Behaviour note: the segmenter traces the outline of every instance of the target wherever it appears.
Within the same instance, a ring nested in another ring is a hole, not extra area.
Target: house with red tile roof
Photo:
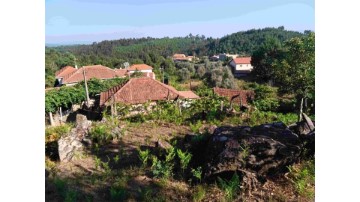
[[[92,78],[95,78],[103,80],[106,79],[112,79],[118,77],[122,77],[120,73],[121,72],[115,71],[115,70],[105,66],[101,65],[94,65],[90,66],[84,66],[78,69],[71,67],[68,66],[63,68],[56,74],[56,78],[57,80],[59,85],[73,85],[79,82],[84,80],[84,72],[87,80],[88,80]]]
[[[248,105],[248,101],[253,100],[254,100],[255,96],[255,95],[254,91],[250,90],[244,90],[228,89],[215,87],[214,89],[213,87],[213,92],[218,95],[221,96],[228,98],[229,102],[232,102],[238,104],[242,106],[246,106]]]
[[[127,69],[128,72],[132,73],[136,71],[143,72],[152,72],[152,69],[154,69],[150,66],[146,64],[134,64],[129,67]]]
[[[193,56],[187,56],[184,54],[174,54],[172,58],[174,62],[175,61],[194,61],[192,60],[197,59]]]
[[[114,101],[116,103],[131,104],[129,105],[141,104],[145,103],[149,101],[170,100],[183,99],[198,99],[199,97],[191,91],[178,91],[173,87],[162,83],[156,80],[152,79],[148,77],[143,77],[141,78],[132,78],[127,82],[119,86],[116,86],[100,94],[100,106],[106,106],[110,104]]]
[[[232,69],[234,76],[239,76],[246,75],[252,71],[253,67],[251,64],[251,57],[239,57],[231,60],[229,64],[232,68]]]
[[[79,82],[84,80],[84,71],[87,80],[93,78],[102,79],[100,80],[112,79],[117,77],[121,78],[126,77],[130,75],[136,71],[142,72],[142,76],[151,78],[155,79],[155,75],[152,71],[152,67],[145,64],[137,64],[133,65],[127,69],[112,69],[108,67],[102,65],[98,65],[84,66],[78,69],[71,66],[67,66],[61,69],[54,74],[57,80],[57,86],[66,85],[73,85]]]

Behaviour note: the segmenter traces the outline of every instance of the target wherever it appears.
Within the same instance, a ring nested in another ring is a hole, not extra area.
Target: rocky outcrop
[[[304,138],[300,138],[299,135],[290,130],[285,124],[278,122],[276,123],[264,124],[252,127],[244,126],[231,127],[229,126],[224,126],[217,128],[211,136],[206,145],[205,154],[203,158],[205,158],[204,165],[204,177],[207,179],[213,179],[220,175],[236,172],[241,173],[245,176],[250,176],[263,177],[283,171],[286,167],[299,159],[305,148],[314,149],[315,139],[315,133],[313,129],[307,136],[308,141],[304,142]],[[304,118],[304,122],[309,121]]]
[[[91,140],[87,138],[87,135],[92,122],[87,120],[86,116],[79,114],[76,117],[76,127],[71,130],[68,134],[61,137],[58,141],[58,150],[59,156],[61,161],[66,162],[71,161],[71,160],[76,153],[82,153],[84,150],[84,144],[86,145],[91,144]]]

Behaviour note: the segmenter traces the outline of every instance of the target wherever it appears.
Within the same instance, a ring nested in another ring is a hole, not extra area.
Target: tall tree
[[[293,38],[285,42],[282,58],[274,62],[273,65],[275,72],[276,81],[279,85],[280,92],[287,93],[291,93],[295,94],[299,104],[299,110],[300,114],[298,119],[301,120],[301,115],[303,108],[303,103],[304,99],[314,96],[315,92],[315,33],[311,32],[301,38],[297,37]]]
[[[274,79],[274,70],[272,66],[275,60],[279,59],[282,55],[281,44],[279,40],[275,38],[271,37],[270,37],[265,40],[264,44],[257,49],[253,54],[251,60],[251,64],[254,68],[252,72],[251,73],[257,81],[261,83],[264,82],[269,82],[269,81]]]

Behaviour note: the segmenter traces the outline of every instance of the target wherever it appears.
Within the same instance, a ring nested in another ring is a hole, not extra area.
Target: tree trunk
[[[299,114],[298,122],[302,121],[303,106],[303,103],[304,99],[302,96],[301,100]]]
[[[52,114],[52,112],[49,112],[50,125],[53,126],[55,125],[54,122]]]

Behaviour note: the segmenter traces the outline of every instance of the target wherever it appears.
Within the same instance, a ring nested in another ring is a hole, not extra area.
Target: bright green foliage
[[[62,136],[66,134],[71,131],[72,125],[70,124],[64,124],[62,125],[53,127],[49,127],[45,129],[45,142],[49,142],[56,141]]]
[[[145,167],[146,166],[149,159],[149,157],[150,151],[147,149],[143,151],[139,149],[138,152],[139,152],[139,156],[138,154],[140,161],[141,159],[142,165]]]
[[[206,191],[202,185],[198,185],[197,187],[196,185],[195,192],[193,195],[193,200],[194,202],[198,202],[202,201],[205,197],[206,195]]]
[[[257,109],[261,111],[277,111],[277,110],[279,106],[279,101],[277,95],[277,89],[273,87],[267,85],[263,85],[255,83],[251,83],[247,85],[247,88],[253,90],[255,94],[255,98],[253,102]]]
[[[294,185],[298,194],[310,198],[314,198],[315,196],[315,188],[314,190],[315,184],[315,160],[311,160],[302,163],[299,165],[288,166],[289,172],[289,177]]]
[[[218,186],[225,192],[225,196],[227,201],[232,201],[236,198],[234,198],[239,190],[240,188],[240,181],[239,176],[235,173],[230,180],[224,180],[219,177],[218,178]]]
[[[192,118],[197,119],[206,120],[210,122],[216,120],[214,119],[218,119],[222,120],[225,116],[225,113],[220,111],[221,107],[221,101],[225,102],[224,103],[224,109],[229,106],[229,103],[226,98],[217,96],[218,95],[212,95],[214,96],[205,97],[198,99],[191,103],[190,111],[193,113]]]
[[[72,87],[68,87],[64,86],[59,89],[54,89],[46,92],[45,97],[45,112],[53,112],[57,111],[59,107],[70,108],[74,104],[79,104],[86,99],[85,95],[85,91],[83,82],[80,83]],[[116,78],[112,79],[103,81],[96,79],[91,79],[87,82],[90,96],[93,96],[114,86],[119,85],[127,81],[127,79]]]
[[[199,180],[201,183],[202,173],[202,169],[203,168],[199,167],[196,169],[191,169],[191,172],[195,178]]]
[[[102,163],[101,159],[95,156],[94,158],[95,162],[95,167],[97,170]]]
[[[106,144],[113,140],[114,137],[113,136],[111,132],[111,128],[106,124],[99,123],[92,127],[90,131],[90,136],[93,140],[95,142],[100,144],[101,145]]]
[[[56,89],[46,92],[45,97],[45,112],[53,112],[57,111],[59,107],[63,107],[67,108],[71,107],[72,104],[76,104],[80,103],[85,100],[85,91],[82,89],[77,88],[73,87],[62,87],[58,90]]]
[[[182,152],[182,150],[181,149],[177,149],[177,154],[180,160],[180,165],[183,171],[184,170],[187,168],[187,167],[192,157],[192,154],[188,152]]]
[[[119,155],[115,155],[117,156],[113,157],[113,159],[116,165],[118,163],[120,159]]]
[[[315,35],[312,31],[306,35],[300,38],[296,37],[291,39],[285,43],[284,48],[283,55],[282,59],[277,60],[273,65],[275,72],[275,76],[277,85],[279,85],[279,91],[282,93],[290,93],[294,94],[299,103],[302,98],[309,98],[314,99],[315,93]]]
[[[168,163],[171,163],[175,157],[176,153],[175,149],[176,148],[172,147],[168,149],[167,152],[166,159],[164,160]]]
[[[194,124],[189,123],[191,124],[189,124],[191,131],[195,133],[199,133],[199,130],[202,125],[201,121],[199,120]]]
[[[153,175],[157,178],[161,178],[161,177],[166,179],[170,177],[172,175],[173,163],[159,160],[156,156],[152,156],[152,165],[151,167]]]
[[[257,125],[274,122],[282,122],[287,125],[288,125],[297,121],[297,115],[294,113],[289,113],[285,114],[272,112],[268,112],[256,111],[252,113],[251,112],[249,119],[245,121],[251,126]]]

